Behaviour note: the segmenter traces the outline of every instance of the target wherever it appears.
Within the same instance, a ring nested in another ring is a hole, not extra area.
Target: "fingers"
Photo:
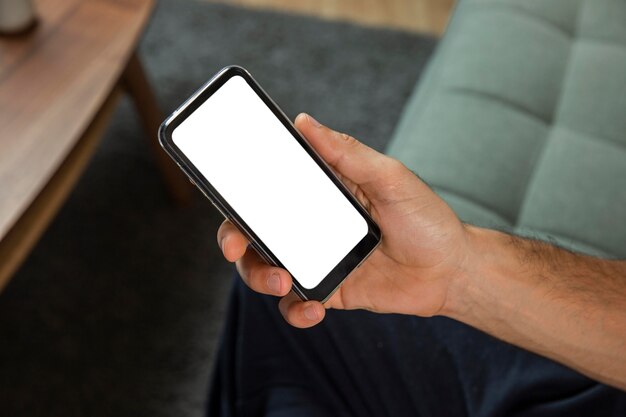
[[[234,262],[241,258],[245,253],[249,243],[246,237],[229,221],[225,220],[218,229],[217,236],[218,244],[223,253],[225,258],[230,262]]]
[[[290,291],[292,283],[291,277],[286,270],[276,267],[268,265],[256,252],[250,245],[245,236],[230,222],[226,219],[219,228],[217,235],[219,245],[226,259],[232,262],[236,262],[237,269],[246,284],[252,289],[257,292],[271,295],[282,296],[286,294]]]
[[[322,321],[325,315],[325,307],[317,301],[309,301],[303,302],[295,293],[291,292],[292,280],[288,272],[283,269],[269,265],[259,256],[253,248],[249,247],[244,256],[236,262],[237,269],[244,282],[253,290],[259,293],[277,296],[283,296],[279,303],[279,309],[286,321],[295,327],[302,328],[312,327]]]
[[[307,139],[324,160],[339,173],[358,185],[371,197],[375,198],[382,188],[379,183],[384,178],[390,167],[400,163],[372,149],[350,136],[337,132],[322,125],[310,116],[302,112],[295,120],[296,127]]]
[[[320,302],[314,301],[307,301],[303,302],[297,295],[291,292],[281,299],[279,303],[279,309],[286,321],[294,327],[303,328],[311,327],[321,322],[325,315],[325,308]]]
[[[277,296],[284,296],[291,290],[292,282],[290,274],[285,270],[281,268],[269,265],[262,259],[252,247],[249,247],[245,255],[238,260],[236,264],[237,269],[244,282],[253,290],[260,293]]]
[[[236,262],[237,269],[244,282],[253,290],[259,293],[277,296],[284,296],[279,305],[280,310],[285,319],[293,326],[301,328],[311,327],[322,321],[325,315],[325,309],[321,303],[314,301],[302,302],[298,296],[291,291],[292,281],[290,274],[284,269],[269,265],[263,260],[253,248],[248,245],[248,241],[234,225],[226,220],[221,225],[217,234],[219,244],[226,259],[232,262]]]

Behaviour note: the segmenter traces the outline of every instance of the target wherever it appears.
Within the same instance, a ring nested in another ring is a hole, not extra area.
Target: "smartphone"
[[[332,171],[285,115],[243,67],[230,66],[223,69],[189,98],[163,122],[159,130],[159,139],[162,146],[189,178],[223,215],[245,235],[254,249],[270,264],[286,269],[293,277],[293,290],[304,300],[326,301],[347,277],[354,270],[373,252],[381,240],[380,230],[369,214]]]

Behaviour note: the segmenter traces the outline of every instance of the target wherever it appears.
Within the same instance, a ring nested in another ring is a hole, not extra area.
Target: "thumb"
[[[383,188],[381,183],[393,164],[394,160],[363,144],[349,135],[335,131],[321,124],[308,114],[302,113],[297,116],[295,123],[296,127],[324,160],[336,171],[356,184],[371,197],[375,197]]]

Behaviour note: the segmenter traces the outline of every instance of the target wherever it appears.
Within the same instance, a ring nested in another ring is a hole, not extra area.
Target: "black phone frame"
[[[293,275],[293,291],[304,300],[314,300],[325,302],[339,287],[352,271],[359,267],[362,262],[374,251],[381,241],[381,230],[365,209],[294,126],[289,119],[253,78],[248,71],[236,64],[224,68],[193,94],[161,124],[158,133],[159,142],[166,152],[223,216],[231,221],[249,240],[252,246],[268,263],[286,269],[271,251],[228,203],[173,142],[172,133],[178,126],[232,77],[241,76],[278,119],[346,197],[368,224],[368,233],[317,286],[311,289],[304,288]]]

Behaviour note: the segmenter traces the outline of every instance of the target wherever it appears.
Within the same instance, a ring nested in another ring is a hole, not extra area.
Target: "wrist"
[[[506,239],[510,237],[504,233],[467,224],[464,224],[465,234],[465,249],[463,258],[459,264],[457,273],[450,278],[446,300],[441,314],[467,323],[472,321],[469,316],[476,314],[480,307],[480,300],[481,288],[490,269],[499,268],[501,262],[506,259]]]

